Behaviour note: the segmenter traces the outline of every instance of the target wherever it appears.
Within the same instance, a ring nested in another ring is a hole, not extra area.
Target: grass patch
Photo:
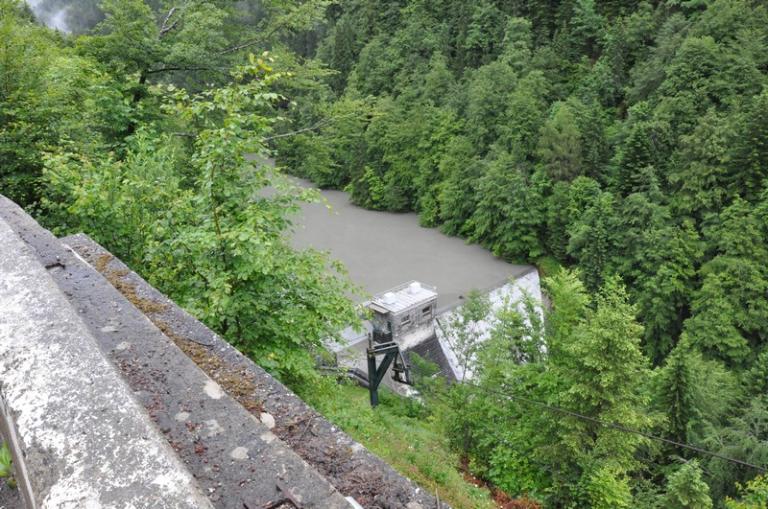
[[[438,493],[440,499],[456,509],[496,508],[487,489],[477,487],[465,480],[459,469],[459,457],[450,450],[438,423],[431,417],[423,415],[423,410],[417,402],[404,399],[385,389],[380,390],[380,404],[375,410],[370,407],[367,389],[345,384],[315,403],[316,407],[331,421],[389,464],[396,470],[414,481],[432,494]]]
[[[538,269],[540,273],[541,278],[548,277],[557,274],[563,267],[558,260],[551,256],[542,256],[536,260],[535,264]]]

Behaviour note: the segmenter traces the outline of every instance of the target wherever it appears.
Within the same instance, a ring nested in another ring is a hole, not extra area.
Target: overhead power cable
[[[627,427],[617,423],[608,422],[541,401],[536,400],[516,394],[490,390],[479,386],[475,384],[465,382],[465,384],[475,388],[487,395],[494,395],[520,401],[544,408],[550,411],[566,415],[594,423],[604,427],[630,434],[635,434],[645,438],[710,456],[738,465],[754,469],[761,473],[768,473],[767,468],[734,458],[726,456],[716,452],[708,450],[698,446],[669,439],[649,433]]]

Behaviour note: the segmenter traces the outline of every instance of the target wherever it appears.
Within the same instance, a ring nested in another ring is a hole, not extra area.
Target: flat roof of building
[[[399,285],[387,291],[374,295],[371,304],[388,312],[395,314],[437,299],[438,295],[436,288],[416,281],[411,281],[406,283]]]

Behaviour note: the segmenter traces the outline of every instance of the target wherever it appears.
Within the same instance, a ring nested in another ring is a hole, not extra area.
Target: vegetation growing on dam
[[[271,154],[289,171],[323,186],[347,189],[358,205],[379,210],[418,212],[422,224],[480,243],[508,261],[556,261],[566,268],[547,277],[546,292],[551,305],[542,322],[527,320],[511,308],[501,311],[491,340],[473,353],[477,376],[471,384],[444,385],[422,376],[423,405],[409,410],[435,426],[472,473],[509,494],[548,507],[761,508],[768,497],[768,369],[768,7],[759,0],[512,0],[391,0],[137,1],[72,2],[64,17],[61,0],[30,2],[39,12],[55,13],[72,35],[45,28],[21,1],[0,0],[0,191],[60,231],[86,231],[157,286],[306,397],[355,426],[371,422],[333,408],[338,389],[313,369],[323,338],[356,319],[348,281],[325,270],[329,260],[318,252],[292,250],[286,237],[297,202],[314,198],[259,161]],[[466,307],[465,324],[470,324],[484,305],[481,299]]]

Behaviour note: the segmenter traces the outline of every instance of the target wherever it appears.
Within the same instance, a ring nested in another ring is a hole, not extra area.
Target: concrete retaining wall
[[[15,453],[30,507],[133,507],[138,508],[193,507],[235,509],[262,507],[348,509],[353,497],[362,507],[389,509],[429,509],[437,507],[436,500],[324,419],[279,382],[167,298],[84,234],[58,240],[10,201],[0,196],[0,393],[7,404],[5,435],[18,437]],[[73,500],[48,501],[53,486]],[[37,428],[46,440],[35,436]]]
[[[111,507],[202,508],[211,507],[193,479],[151,423],[115,370],[102,355],[94,339],[47,272],[55,267],[45,268],[4,220],[0,219],[0,397],[5,435],[9,440],[14,457],[18,484],[29,508],[104,508]]]

